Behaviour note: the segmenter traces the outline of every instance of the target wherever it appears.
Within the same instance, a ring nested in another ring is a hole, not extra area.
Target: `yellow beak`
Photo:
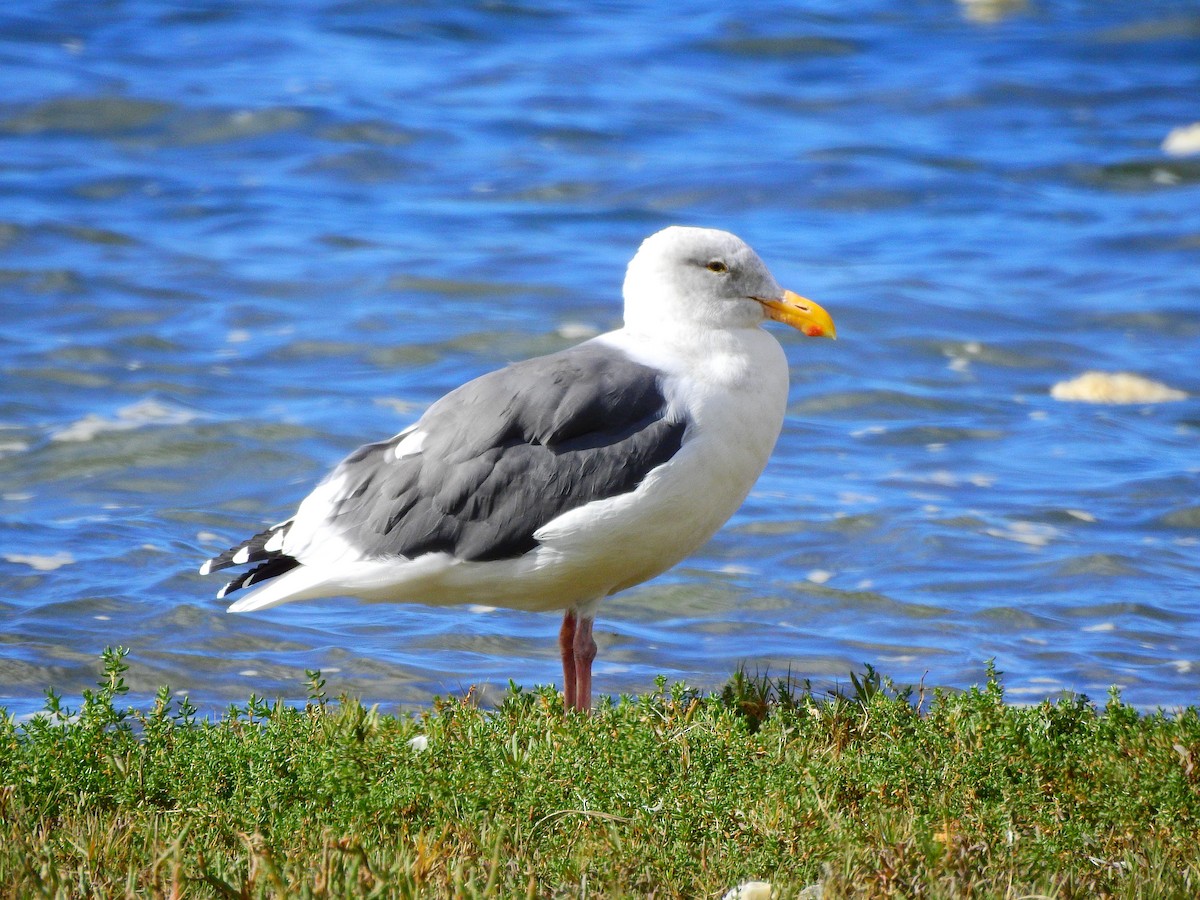
[[[826,337],[836,340],[836,329],[832,319],[828,312],[818,304],[793,292],[785,290],[781,298],[755,298],[765,307],[767,318],[790,325],[809,337]]]

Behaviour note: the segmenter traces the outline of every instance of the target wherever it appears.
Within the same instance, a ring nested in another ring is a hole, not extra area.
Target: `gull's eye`
[[[722,261],[718,259],[710,260],[706,265],[706,268],[710,271],[716,273],[723,274],[728,272],[728,266]]]

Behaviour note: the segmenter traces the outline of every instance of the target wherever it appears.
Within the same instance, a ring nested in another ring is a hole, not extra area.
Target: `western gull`
[[[767,319],[789,324],[809,336],[836,337],[832,319],[821,306],[781,287],[747,243],[725,231],[674,226],[647,237],[628,266],[624,287],[624,326],[563,351],[517,363],[467,382],[435,403],[413,424],[385,441],[367,444],[346,457],[302,502],[294,515],[203,563],[200,574],[255,563],[220,590],[218,598],[256,586],[227,610],[247,613],[298,600],[346,596],[369,600],[443,605],[473,603],[536,611],[565,610],[559,637],[567,709],[591,709],[594,618],[602,599],[666,571],[706,542],[739,507],[762,471],[781,431],[788,391],[788,365],[780,343],[760,327]]]

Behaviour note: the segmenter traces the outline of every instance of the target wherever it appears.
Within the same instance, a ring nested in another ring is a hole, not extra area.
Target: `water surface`
[[[995,659],[1014,699],[1033,700],[1070,689],[1101,697],[1112,683],[1142,707],[1190,705],[1200,699],[1200,414],[1198,401],[1101,407],[1052,400],[1051,385],[1089,370],[1132,371],[1200,395],[1200,157],[1170,158],[1159,147],[1169,129],[1200,118],[1200,14],[1189,2],[768,4],[743,13],[724,6],[535,4],[208,3],[167,10],[157,3],[24,3],[0,17],[0,705],[28,714],[51,685],[72,698],[92,682],[105,644],[128,645],[137,695],[167,683],[210,710],[254,693],[301,698],[304,669],[322,668],[331,688],[390,706],[426,703],[433,694],[558,680],[555,615],[320,602],[234,618],[195,568],[211,552],[288,514],[324,471],[359,443],[393,434],[449,388],[509,361],[560,348],[618,323],[622,269],[643,236],[674,222],[729,228],[753,243],[784,285],[822,301],[839,323],[837,344],[779,333],[794,368],[790,414],[772,464],[740,514],[702,551],[664,577],[607,601],[598,622],[600,692],[644,691],[658,673],[714,688],[740,663],[833,684],[867,661],[899,680],[965,688]]]

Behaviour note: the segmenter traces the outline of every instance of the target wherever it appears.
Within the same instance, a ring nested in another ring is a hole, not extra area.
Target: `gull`
[[[295,601],[335,597],[437,605],[476,604],[532,611],[565,610],[559,635],[565,708],[585,712],[591,708],[595,615],[604,598],[659,575],[703,545],[740,506],[763,470],[781,431],[788,394],[789,367],[781,344],[761,326],[769,320],[788,324],[809,337],[836,337],[833,320],[821,306],[780,286],[757,254],[742,240],[726,231],[674,225],[646,238],[627,267],[623,326],[557,353],[518,362],[468,382],[434,403],[417,421],[387,440],[366,444],[348,456],[302,501],[294,515],[203,563],[201,574],[251,564],[220,590],[219,598],[250,588],[228,611],[252,612]]]

